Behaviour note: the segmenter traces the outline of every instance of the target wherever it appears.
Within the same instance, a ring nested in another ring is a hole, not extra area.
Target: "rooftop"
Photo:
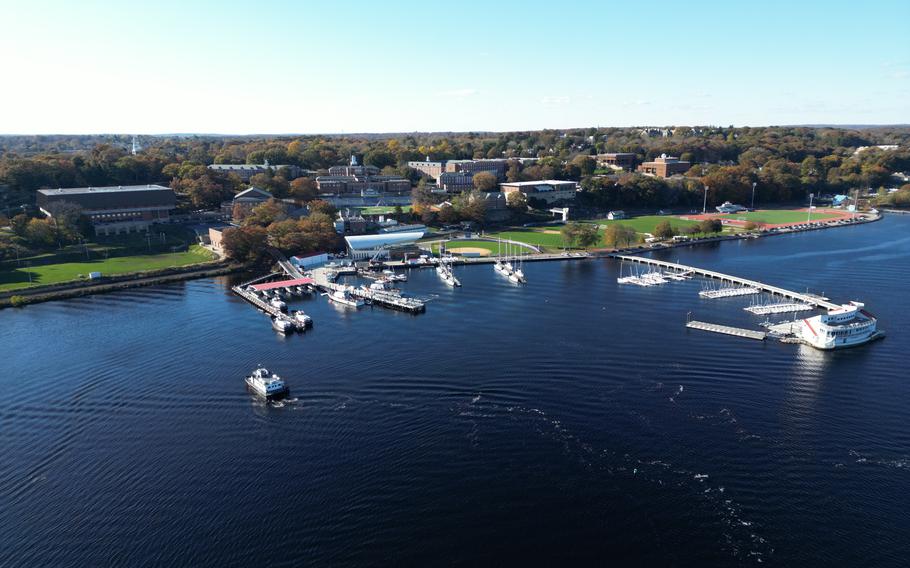
[[[510,182],[503,183],[499,185],[502,185],[524,187],[530,187],[539,185],[566,184],[571,184],[575,185],[577,182],[566,180],[538,180],[536,181]]]
[[[69,188],[47,189],[41,189],[37,192],[47,196],[66,195],[75,195],[108,192],[159,191],[165,190],[172,191],[170,188],[154,184],[149,184],[145,185],[120,186],[98,187]]]

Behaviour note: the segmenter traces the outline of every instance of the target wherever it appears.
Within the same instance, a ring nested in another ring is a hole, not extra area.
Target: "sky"
[[[599,126],[678,125],[910,124],[910,0],[824,1],[589,1],[417,1],[159,0],[152,2],[72,0],[0,0],[0,134],[172,133],[275,134],[440,131],[500,131]]]

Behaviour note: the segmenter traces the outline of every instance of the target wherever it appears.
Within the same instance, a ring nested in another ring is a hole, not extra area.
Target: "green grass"
[[[674,229],[680,230],[686,227],[697,225],[698,221],[693,221],[671,216],[654,216],[643,216],[620,220],[594,219],[588,219],[579,221],[602,225],[619,224],[631,227],[640,233],[653,233],[657,225],[664,221],[669,221],[671,225]]]
[[[479,248],[487,250],[494,256],[502,249],[503,256],[507,253],[505,243],[501,246],[496,242],[472,240],[454,240],[445,242],[446,249],[465,247]],[[536,252],[531,249],[522,248],[519,252],[514,250],[516,248],[513,244],[513,255],[515,252],[528,253]],[[439,250],[439,245],[435,243],[432,247],[432,251],[438,254]]]
[[[757,211],[737,213],[733,214],[717,215],[718,218],[748,221],[762,221],[766,223],[772,224],[795,223],[806,222],[809,214],[805,211],[781,210],[759,210]],[[813,211],[811,215],[811,220],[818,220],[835,218],[839,215],[818,211]]]
[[[372,206],[370,207],[364,207],[359,209],[360,215],[374,215],[395,214],[395,206]],[[411,211],[411,206],[402,206],[401,208],[404,213],[407,213]]]
[[[210,261],[214,257],[209,251],[197,245],[192,245],[187,252],[124,256],[81,262],[71,262],[26,266],[0,271],[0,291],[29,287],[29,272],[31,272],[32,285],[45,285],[87,278],[90,272],[100,272],[106,276],[184,266]]]
[[[486,235],[493,238],[500,238],[512,240],[529,244],[547,249],[560,249],[564,247],[564,243],[561,235],[559,232],[559,226],[547,226],[543,227],[518,228]],[[557,231],[554,233],[548,233],[544,231]]]

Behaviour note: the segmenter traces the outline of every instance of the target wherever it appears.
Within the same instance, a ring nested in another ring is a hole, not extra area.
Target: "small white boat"
[[[395,281],[404,282],[408,279],[406,274],[398,274],[391,270],[387,269],[382,272],[385,278],[390,281]]]
[[[249,389],[256,394],[270,400],[280,398],[287,395],[289,390],[286,384],[277,374],[273,374],[266,368],[260,366],[250,375],[246,377],[245,381]]]
[[[339,289],[328,294],[328,299],[333,302],[344,305],[357,308],[362,307],[365,303],[362,299],[352,296],[347,290]]]
[[[285,316],[279,317],[272,317],[272,327],[277,331],[284,334],[291,333],[295,330],[295,325],[293,321],[289,318]]]
[[[275,297],[268,302],[271,306],[278,309],[282,311],[287,311],[287,307],[286,303],[279,298]]]
[[[291,318],[299,329],[303,330],[311,326],[313,322],[312,318],[303,311],[301,310],[296,310],[292,312]]]

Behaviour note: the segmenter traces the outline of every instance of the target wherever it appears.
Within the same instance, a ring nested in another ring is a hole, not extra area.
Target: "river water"
[[[373,308],[351,311],[315,298],[298,301],[316,322],[309,333],[284,338],[273,333],[266,318],[230,292],[226,278],[193,281],[0,311],[0,566],[481,565],[576,563],[626,565],[905,565],[909,556],[910,428],[907,346],[910,342],[910,218],[894,217],[874,224],[667,251],[661,257],[829,296],[836,301],[863,300],[889,336],[881,342],[829,354],[801,346],[728,337],[684,328],[687,313],[704,320],[756,328],[761,319],[741,310],[752,298],[699,299],[700,280],[649,288],[616,285],[621,266],[611,259],[527,264],[528,285],[516,288],[486,266],[456,268],[464,288],[447,290],[432,270],[412,271],[403,290],[436,298],[417,316]],[[260,362],[287,378],[294,398],[282,406],[266,406],[247,395],[242,378]]]

